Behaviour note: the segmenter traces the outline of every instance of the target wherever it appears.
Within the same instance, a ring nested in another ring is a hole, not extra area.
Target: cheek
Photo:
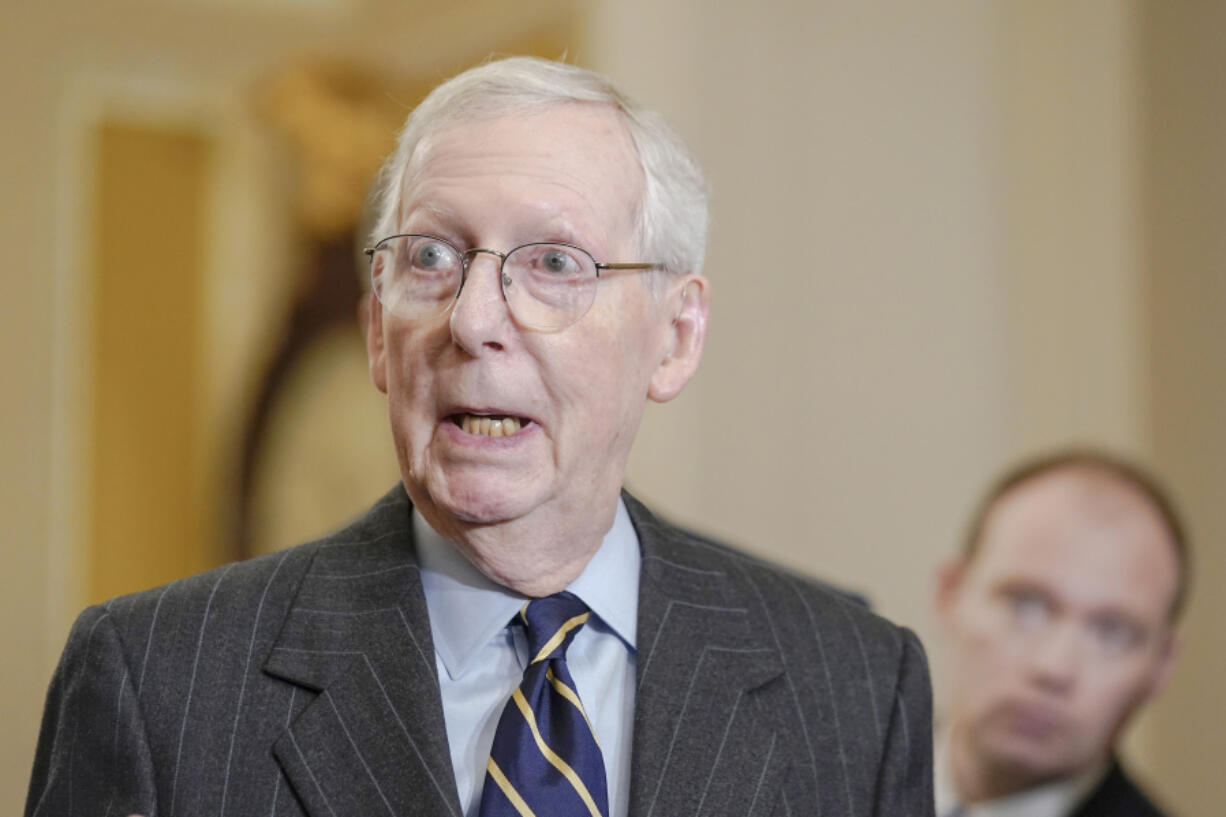
[[[1083,710],[1101,732],[1110,732],[1134,710],[1144,702],[1149,687],[1147,670],[1143,667],[1130,667],[1112,671],[1104,670],[1087,673],[1083,687]]]
[[[618,324],[592,324],[583,334],[557,340],[567,342],[540,349],[536,357],[550,395],[563,411],[563,419],[580,416],[589,427],[594,423],[601,427],[619,427],[639,414],[646,399],[647,385],[650,375],[644,328],[632,321]]]
[[[955,633],[965,652],[986,657],[1002,648],[1002,634],[989,601],[976,595],[969,597],[964,597],[954,611]]]
[[[987,692],[988,687],[1001,681],[1008,682],[1019,675],[1025,647],[1019,641],[1019,637],[1001,624],[990,609],[985,606],[978,606],[973,609],[959,609],[955,639],[962,673],[968,680],[968,695],[975,690]]]
[[[1070,707],[1069,711],[1077,724],[1077,728],[1073,731],[1084,748],[1088,752],[1113,742],[1136,708],[1135,702],[1129,695],[1115,695],[1102,692],[1095,694],[1088,692],[1081,697],[1078,705]]]
[[[1016,655],[1008,646],[993,638],[976,637],[966,641],[963,651],[966,661],[974,670],[974,676],[984,683],[994,682],[998,679],[1012,677],[1016,672]]]
[[[568,366],[555,360],[559,364],[544,373],[544,379],[553,407],[557,440],[565,446],[562,452],[570,451],[590,460],[599,451],[608,456],[621,447],[620,441],[633,421],[632,387],[623,376],[620,362],[612,358],[601,360],[584,357]]]
[[[413,333],[405,330],[386,338],[387,360],[387,395],[390,417],[394,434],[406,443],[420,445],[422,436],[428,437],[433,430],[433,412],[430,400],[436,375],[431,361],[438,358],[431,355],[427,336],[422,332]]]

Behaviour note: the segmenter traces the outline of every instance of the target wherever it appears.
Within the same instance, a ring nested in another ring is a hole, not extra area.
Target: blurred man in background
[[[940,575],[937,605],[940,622],[950,648],[950,682],[937,742],[937,817],[1155,817],[1161,813],[1126,775],[1113,751],[1131,716],[1163,689],[1179,653],[1174,625],[1186,598],[1189,568],[1183,527],[1164,491],[1142,470],[1115,458],[1091,452],[1069,451],[1023,464],[1003,477],[985,497],[972,521],[963,554]]]

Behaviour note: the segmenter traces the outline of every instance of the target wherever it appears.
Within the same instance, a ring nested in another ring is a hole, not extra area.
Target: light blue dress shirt
[[[494,734],[505,704],[521,681],[528,659],[526,638],[521,628],[507,627],[526,599],[485,577],[449,542],[443,538],[414,509],[413,524],[424,592],[429,613],[448,740],[461,805],[466,817],[476,817]],[[634,708],[635,646],[640,559],[639,542],[623,502],[619,501],[614,523],[581,575],[566,588],[583,600],[594,613],[567,650],[568,666],[601,747],[606,770],[611,817],[625,817],[628,809],[631,738]]]

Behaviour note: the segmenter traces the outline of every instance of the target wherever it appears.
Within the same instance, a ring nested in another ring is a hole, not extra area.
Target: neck
[[[477,569],[493,581],[525,596],[539,598],[562,591],[581,574],[602,543],[605,535],[612,526],[617,506],[617,495],[601,513],[588,508],[550,518],[535,513],[530,517],[494,523],[471,523],[448,517],[427,503],[415,504],[428,523],[443,536],[452,542]]]

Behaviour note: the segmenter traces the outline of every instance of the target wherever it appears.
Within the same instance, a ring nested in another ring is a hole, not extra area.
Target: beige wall
[[[1209,813],[1226,797],[1206,765],[1222,755],[1221,670],[1212,630],[1222,611],[1204,591],[1226,577],[1211,543],[1226,531],[1217,499],[1224,479],[1226,398],[1219,364],[1226,349],[1222,263],[1223,69],[1212,33],[1223,29],[1222,11],[1201,6],[1097,1],[891,4],[783,0],[755,5],[598,0],[573,57],[610,73],[632,93],[669,114],[696,147],[712,178],[715,212],[708,272],[714,283],[715,313],[705,370],[678,403],[651,410],[631,465],[630,486],[680,520],[859,589],[936,646],[927,603],[935,564],[949,554],[974,494],[1006,458],[1072,438],[1097,440],[1157,458],[1187,502],[1203,552],[1184,668],[1134,748],[1171,802],[1185,813]],[[82,3],[68,23],[32,4],[0,32],[0,51],[15,82],[1,83],[0,276],[0,376],[0,655],[0,715],[11,738],[0,747],[0,812],[20,809],[45,683],[80,595],[70,544],[79,525],[72,440],[73,355],[81,327],[55,312],[73,304],[79,270],[55,223],[75,223],[70,102],[86,78],[108,75],[134,94],[149,76],[204,97],[194,108],[217,127],[222,166],[258,169],[258,150],[246,148],[234,90],[291,53],[357,54],[371,43],[390,69],[445,72],[492,33],[550,17],[550,3],[449,5],[434,17],[405,3],[342,4],[320,12],[240,11],[235,5],[175,7],[118,0],[119,10]],[[276,223],[253,192],[238,203],[258,223]],[[258,244],[231,231],[222,255]],[[267,282],[252,282],[257,298],[270,298]],[[139,12],[141,27],[117,23]]]
[[[5,668],[0,674],[0,719],[6,738],[0,742],[0,809],[18,814],[25,786],[48,668],[47,656],[54,650],[44,614],[49,565],[47,549],[51,525],[49,501],[52,450],[51,427],[52,402],[51,373],[54,341],[48,330],[47,310],[54,298],[49,231],[38,228],[53,217],[53,167],[41,159],[39,147],[55,143],[54,120],[48,114],[46,100],[53,95],[53,84],[46,75],[25,67],[38,64],[39,43],[10,33],[14,27],[6,25],[0,39],[6,78],[20,71],[25,80],[0,82],[0,107],[7,123],[0,131],[0,178],[4,192],[0,197],[0,268],[4,295],[0,299],[0,612],[0,648]]]
[[[958,525],[968,495],[1007,452],[1009,443],[1006,226],[997,200],[1004,160],[999,142],[997,20],[989,5],[868,6],[797,1],[757,5],[704,5],[641,51],[635,37],[593,42],[609,50],[597,61],[647,100],[678,113],[712,177],[714,217],[707,273],[713,282],[714,312],[707,361],[682,410],[655,410],[633,462],[630,481],[685,521],[869,593],[882,610],[927,632],[928,578]],[[649,15],[650,4],[616,3],[607,14]],[[688,38],[680,56],[652,46]],[[660,75],[688,77],[685,89],[656,81]]]
[[[1186,641],[1182,665],[1169,690],[1152,713],[1146,734],[1152,741],[1152,774],[1179,795],[1180,811],[1186,815],[1219,813],[1226,802],[1226,777],[1222,773],[1222,758],[1226,756],[1226,654],[1221,622],[1226,621],[1226,602],[1220,590],[1226,580],[1226,387],[1226,87],[1226,54],[1221,45],[1226,27],[1226,5],[1179,3],[1146,4],[1141,26],[1147,149],[1143,176],[1148,304],[1152,336],[1152,412],[1156,459],[1182,491],[1196,548],[1194,599],[1185,626]]]

